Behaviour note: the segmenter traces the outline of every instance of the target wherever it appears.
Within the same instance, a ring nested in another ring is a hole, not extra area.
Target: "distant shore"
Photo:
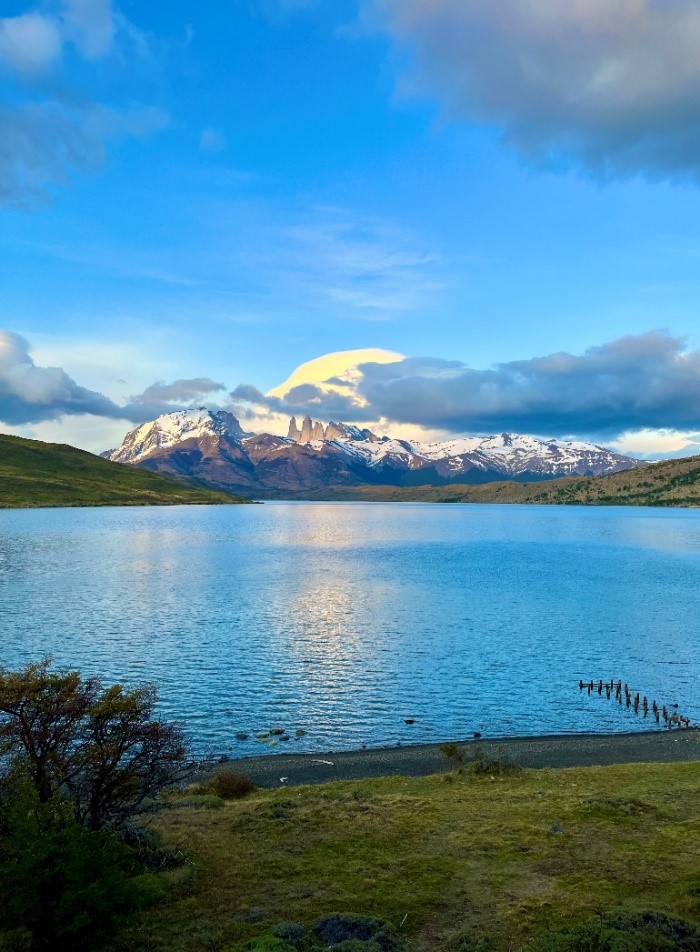
[[[487,757],[502,759],[519,766],[539,769],[614,765],[625,763],[674,763],[700,760],[700,728],[617,734],[588,734],[493,738],[455,742],[468,762],[478,749]],[[336,780],[357,780],[389,776],[419,777],[453,770],[457,764],[442,751],[445,743],[412,745],[326,753],[278,754],[229,759],[225,765],[246,774],[260,787],[281,787],[330,782]]]

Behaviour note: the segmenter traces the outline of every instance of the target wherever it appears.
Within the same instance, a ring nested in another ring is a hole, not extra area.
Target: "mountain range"
[[[595,476],[621,472],[644,464],[640,461],[588,442],[538,439],[534,437],[507,433],[494,436],[466,436],[433,443],[390,438],[341,422],[320,423],[307,416],[300,424],[292,417],[286,437],[245,432],[236,417],[228,412],[197,408],[164,415],[129,432],[120,447],[102,454],[105,458],[173,476],[187,477],[207,486],[260,497],[302,494],[335,487],[390,486],[446,486],[452,484],[482,484],[501,480],[531,482],[566,476]]]

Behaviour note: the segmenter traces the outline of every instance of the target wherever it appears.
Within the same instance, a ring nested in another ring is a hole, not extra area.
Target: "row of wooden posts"
[[[579,680],[579,687],[581,691],[587,690],[589,697],[596,691],[600,697],[604,693],[609,701],[613,696],[621,704],[625,704],[627,708],[633,708],[635,713],[639,713],[640,708],[645,718],[651,712],[658,724],[662,719],[667,727],[689,728],[691,724],[690,719],[681,715],[678,711],[678,704],[671,705],[671,710],[665,705],[660,707],[655,699],[650,704],[646,696],[640,697],[639,691],[633,695],[627,683],[612,680],[604,682],[602,680],[586,682]]]

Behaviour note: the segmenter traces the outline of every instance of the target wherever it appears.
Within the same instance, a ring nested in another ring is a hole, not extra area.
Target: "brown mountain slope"
[[[571,477],[535,483],[498,482],[476,486],[456,485],[441,487],[426,486],[411,488],[384,486],[329,490],[323,493],[305,494],[304,498],[335,500],[453,502],[460,503],[508,503],[562,505],[613,505],[679,507],[700,507],[700,456],[686,458],[656,463],[637,469],[600,477]]]

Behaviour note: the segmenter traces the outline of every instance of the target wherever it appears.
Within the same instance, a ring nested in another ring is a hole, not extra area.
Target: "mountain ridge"
[[[300,426],[293,416],[286,437],[245,432],[233,414],[198,408],[166,414],[129,432],[120,447],[102,454],[105,458],[171,475],[188,477],[213,487],[261,496],[319,491],[336,486],[388,485],[405,486],[489,483],[498,480],[535,481],[573,475],[603,475],[642,466],[643,462],[591,443],[539,438],[508,433],[486,437],[465,436],[431,443],[380,436],[351,424],[332,421],[325,425],[306,416]]]
[[[604,476],[584,477],[568,477],[534,483],[512,481],[473,485],[403,487],[387,486],[335,487],[322,492],[306,494],[305,498],[315,501],[412,502],[483,504],[515,504],[597,506],[622,506],[700,508],[700,455],[651,463],[647,466]]]

